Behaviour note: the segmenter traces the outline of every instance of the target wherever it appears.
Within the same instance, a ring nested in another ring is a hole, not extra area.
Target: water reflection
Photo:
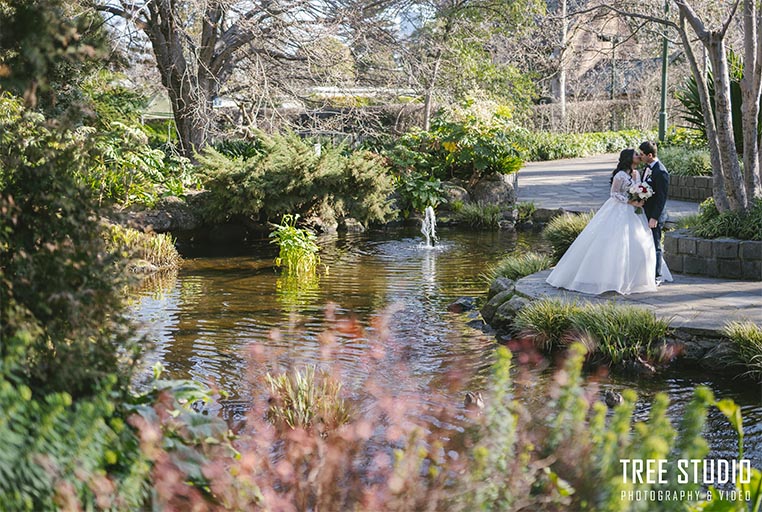
[[[277,251],[265,240],[235,247],[182,247],[186,262],[180,274],[138,294],[133,311],[142,329],[155,343],[145,358],[148,365],[161,361],[171,377],[215,383],[231,395],[215,413],[237,418],[246,410],[252,393],[246,378],[248,371],[263,371],[250,366],[248,354],[254,346],[270,350],[276,365],[284,366],[325,362],[327,355],[340,364],[348,387],[359,386],[367,379],[370,339],[376,331],[379,311],[391,311],[387,319],[391,335],[383,347],[389,357],[381,366],[381,378],[391,394],[423,393],[431,405],[446,400],[461,403],[465,389],[483,389],[494,350],[494,339],[469,326],[469,316],[447,313],[447,305],[459,296],[483,297],[487,286],[480,274],[507,253],[535,248],[541,241],[531,235],[497,232],[467,232],[441,229],[439,246],[422,249],[420,234],[413,228],[357,235],[321,237],[321,258],[327,269],[307,282],[296,282],[280,275],[272,264]],[[758,468],[762,463],[762,402],[760,390],[703,374],[682,374],[643,380],[604,376],[593,379],[615,390],[636,386],[640,395],[636,412],[638,419],[646,419],[651,398],[660,390],[670,394],[672,417],[678,417],[691,399],[694,387],[700,384],[709,385],[718,397],[730,397],[742,405],[745,421],[747,454]],[[707,436],[715,457],[731,458],[735,455],[736,437],[719,412],[713,410],[708,420]],[[327,325],[326,304],[335,303],[328,311],[337,318],[353,319],[366,333],[360,336],[339,336],[329,354],[321,335]],[[537,371],[532,377],[536,386],[547,372]]]

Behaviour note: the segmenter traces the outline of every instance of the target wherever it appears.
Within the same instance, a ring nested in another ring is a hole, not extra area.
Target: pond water
[[[432,404],[450,401],[461,405],[465,389],[483,389],[495,347],[495,338],[469,326],[470,316],[447,312],[447,306],[458,297],[468,296],[483,300],[488,285],[481,274],[507,253],[537,248],[543,244],[534,234],[440,229],[438,246],[426,248],[419,230],[410,227],[362,233],[320,238],[322,263],[328,268],[317,280],[299,284],[283,279],[272,265],[277,251],[266,239],[246,242],[233,246],[180,244],[185,261],[178,275],[136,294],[132,308],[133,316],[155,343],[146,357],[146,364],[162,362],[170,378],[188,378],[219,386],[229,394],[209,411],[232,421],[242,418],[251,402],[251,387],[247,384],[252,346],[263,348],[282,366],[325,362],[323,333],[327,325],[326,312],[354,320],[363,330],[361,335],[340,336],[335,357],[340,361],[344,380],[350,389],[353,382],[361,382],[369,370],[368,359],[379,324],[379,315],[384,312],[390,335],[383,348],[396,356],[380,367],[380,379],[392,394],[416,393]],[[590,377],[599,385],[616,390],[635,388],[639,395],[636,416],[646,419],[651,397],[660,390],[669,393],[671,417],[679,417],[697,385],[708,385],[718,398],[732,398],[743,407],[746,455],[755,467],[762,467],[762,388],[704,372],[672,371],[665,375],[640,379],[618,376]],[[712,449],[709,458],[735,458],[738,439],[720,412],[711,411],[706,434]],[[534,370],[537,380],[547,379],[548,371]]]

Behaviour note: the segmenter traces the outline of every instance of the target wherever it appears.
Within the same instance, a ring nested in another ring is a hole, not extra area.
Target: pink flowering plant
[[[644,201],[653,196],[654,192],[650,185],[647,183],[643,182],[641,183],[635,184],[629,187],[628,191],[629,199],[632,201]],[[642,207],[635,207],[635,214],[641,214],[643,211]]]

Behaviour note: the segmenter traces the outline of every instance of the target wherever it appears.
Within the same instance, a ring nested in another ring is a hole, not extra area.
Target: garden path
[[[618,160],[618,154],[605,154],[591,157],[527,163],[520,171],[518,177],[518,200],[524,202],[533,202],[537,208],[553,209],[562,208],[569,211],[587,211],[593,209],[597,210],[609,197],[609,177]],[[689,215],[698,213],[698,203],[668,199],[666,207],[670,220],[674,221]]]
[[[564,300],[577,300],[589,302],[614,302],[645,307],[661,318],[669,319],[672,327],[690,334],[716,336],[727,321],[750,321],[762,326],[762,283],[750,281],[729,280],[679,274],[674,274],[674,282],[664,283],[654,292],[633,294],[625,296],[610,292],[595,296],[555,288],[544,282],[551,270],[545,270],[521,279],[516,283],[516,290],[523,295],[534,299],[546,297],[552,297]]]

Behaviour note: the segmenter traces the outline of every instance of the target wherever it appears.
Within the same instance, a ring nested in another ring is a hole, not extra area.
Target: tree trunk
[[[715,32],[711,32],[706,43],[709,56],[713,71],[714,83],[715,115],[717,134],[721,158],[725,189],[730,209],[735,210],[744,210],[747,206],[747,200],[744,182],[737,156],[737,152],[733,132],[730,98],[730,85],[729,72],[726,52],[722,36]]]
[[[567,114],[566,109],[566,64],[565,60],[567,43],[568,22],[566,18],[567,14],[567,0],[560,0],[561,31],[561,43],[559,55],[559,95],[561,126],[561,130],[565,132],[567,124],[566,121]]]
[[[702,55],[703,69],[699,68],[685,29],[685,19],[681,10],[680,19],[680,35],[683,43],[683,47],[689,62],[692,73],[696,81],[703,115],[705,122],[707,140],[710,151],[710,159],[712,167],[713,187],[713,197],[717,208],[721,211],[727,211],[729,207],[725,191],[721,157],[718,138],[712,110],[708,85],[705,79],[706,73],[706,47],[702,44]]]
[[[442,52],[440,49],[437,53],[431,77],[426,90],[424,102],[424,110],[423,129],[429,132],[431,120],[431,114],[433,98],[433,93],[438,76],[442,57]]]
[[[744,0],[744,75],[740,84],[742,95],[742,116],[744,151],[743,157],[746,193],[749,200],[760,194],[760,182],[759,125],[760,95],[762,64],[762,55],[760,46],[757,41],[759,17],[755,0]],[[750,206],[750,201],[746,206]]]

